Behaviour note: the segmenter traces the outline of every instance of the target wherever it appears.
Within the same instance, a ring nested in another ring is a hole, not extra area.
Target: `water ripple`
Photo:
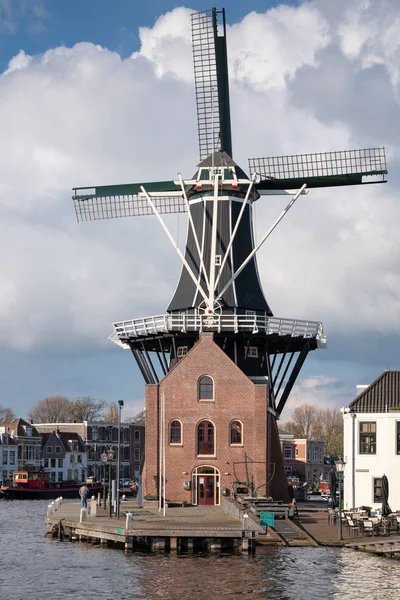
[[[78,597],[88,597],[98,600],[202,600],[206,599],[236,600],[260,599],[277,600],[319,600],[324,597],[339,600],[397,600],[400,596],[400,571],[399,562],[343,549],[329,548],[257,548],[257,556],[193,556],[125,554],[121,551],[83,544],[46,539],[44,520],[47,502],[2,501],[0,503],[0,526],[1,554],[0,587],[3,597],[12,596],[13,600],[67,600]]]

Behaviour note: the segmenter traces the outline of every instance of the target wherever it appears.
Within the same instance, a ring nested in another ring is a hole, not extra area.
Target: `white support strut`
[[[215,172],[214,177],[214,190],[213,207],[212,226],[211,239],[210,262],[210,272],[209,291],[208,308],[213,311],[214,301],[215,277],[215,271],[217,235],[218,204],[219,182],[219,174]]]
[[[220,269],[218,276],[215,282],[214,291],[215,292],[223,271],[223,269],[229,256],[229,253],[235,238],[237,230],[238,230],[240,223],[242,217],[245,209],[253,186],[257,176],[254,172],[252,179],[249,184],[242,206],[229,242],[227,247],[225,253]]]
[[[142,191],[153,210],[172,244],[191,278],[195,284],[196,288],[203,298],[207,304],[208,302],[208,298],[192,270],[187,262],[178,245],[172,236],[154,203],[145,189],[144,186],[140,186]]]
[[[180,172],[178,175],[178,179],[181,186],[182,192],[187,210],[188,214],[189,221],[196,246],[200,261],[201,271],[204,275],[204,276],[208,290],[210,286],[208,275],[206,271],[201,250],[193,220],[193,218],[190,209],[189,203],[181,174]]]
[[[294,204],[298,198],[308,185],[304,183],[301,188],[291,200],[268,231],[267,232],[259,243],[252,251],[235,272],[218,296],[218,298],[222,297],[225,292],[238,276],[249,262],[271,234],[283,218]]]

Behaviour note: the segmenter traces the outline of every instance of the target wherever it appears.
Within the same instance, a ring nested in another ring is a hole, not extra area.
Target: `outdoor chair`
[[[350,533],[353,532],[358,536],[359,531],[359,527],[358,526],[353,520],[348,518],[347,521],[348,525],[348,529]]]
[[[375,529],[373,524],[372,521],[368,520],[364,521],[363,522],[363,535],[367,536],[370,535],[374,536],[375,534]]]

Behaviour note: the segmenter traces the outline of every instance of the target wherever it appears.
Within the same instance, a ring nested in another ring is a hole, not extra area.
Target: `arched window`
[[[198,424],[197,431],[197,455],[213,455],[215,451],[214,432],[214,425],[209,421],[203,421]]]
[[[235,420],[231,422],[230,427],[230,443],[231,445],[236,444],[242,444],[242,424],[239,420]]]
[[[180,421],[178,420],[173,420],[170,422],[169,433],[169,443],[172,444],[181,444],[182,442],[182,425]]]
[[[214,400],[214,384],[212,378],[208,376],[201,376],[198,382],[198,396],[199,400]]]

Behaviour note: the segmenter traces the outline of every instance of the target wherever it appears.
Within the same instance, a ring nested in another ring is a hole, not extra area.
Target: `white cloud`
[[[69,193],[73,186],[175,178],[177,170],[190,177],[197,161],[197,135],[189,33],[189,9],[179,8],[160,18],[153,27],[140,29],[141,50],[128,59],[91,43],[56,48],[33,58],[20,51],[0,78],[0,251],[3,257],[0,282],[0,342],[3,346],[25,349],[51,345],[62,339],[62,348],[104,344],[112,321],[163,312],[172,294],[181,268],[157,222],[153,218],[76,225]],[[397,83],[398,47],[396,2],[377,3],[356,1],[342,11],[333,11],[330,2],[310,2],[297,7],[280,6],[259,16],[252,12],[240,23],[228,28],[235,159],[246,168],[246,157],[388,144],[391,176],[395,181],[399,155]],[[397,227],[400,218],[395,185],[315,191],[300,199],[260,254],[260,268],[266,294],[275,314],[324,321],[327,331],[350,335],[365,331],[393,332],[400,323],[399,253]],[[265,231],[283,206],[280,198],[263,199],[256,204],[258,236]],[[179,218],[180,243],[184,241],[184,218]],[[178,219],[170,218],[173,234],[178,232]],[[392,16],[389,26],[384,11]]]

